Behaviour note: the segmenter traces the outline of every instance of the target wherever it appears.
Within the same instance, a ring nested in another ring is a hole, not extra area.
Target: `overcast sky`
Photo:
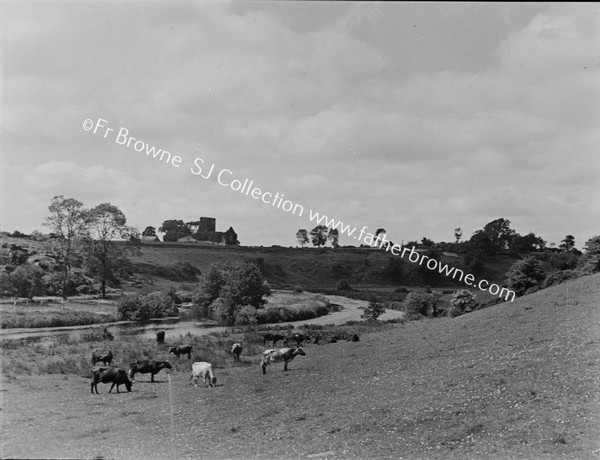
[[[295,232],[300,228],[312,229],[309,208],[357,227],[384,228],[393,242],[427,238],[452,242],[455,227],[462,227],[465,240],[491,220],[504,217],[519,234],[533,232],[550,243],[574,234],[577,248],[600,231],[600,4],[512,3],[215,2],[5,2],[0,3],[2,22],[2,189],[0,230],[41,231],[53,195],[77,198],[88,208],[107,201],[119,207],[139,231],[169,219],[196,220],[201,216],[215,217],[218,231],[234,226],[242,245],[296,245]],[[248,179],[263,192],[278,193],[305,210],[299,217],[219,184],[216,174],[228,168],[222,182]],[[179,167],[134,149],[134,142],[181,156]],[[208,180],[194,174],[195,158],[216,166]],[[107,120],[95,132],[83,130],[84,120]],[[130,147],[117,143],[120,128],[129,130]],[[340,244],[357,244],[352,239],[341,237]]]

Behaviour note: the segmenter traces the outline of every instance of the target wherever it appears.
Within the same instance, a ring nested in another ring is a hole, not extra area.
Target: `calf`
[[[128,378],[126,372],[121,369],[113,367],[95,367],[92,369],[91,392],[94,395],[94,389],[96,394],[99,394],[97,387],[98,383],[112,383],[109,393],[110,393],[116,384],[117,387],[117,393],[120,393],[119,386],[124,383],[129,393],[131,391],[132,383]]]
[[[243,350],[243,347],[238,343],[234,343],[231,348],[231,354],[233,355],[234,361],[235,362],[239,362],[240,360],[240,356]]]
[[[263,343],[266,347],[267,342],[271,341],[272,342],[272,346],[275,347],[278,341],[282,341],[286,339],[285,338],[284,336],[279,334],[268,333],[263,335]]]
[[[151,382],[154,382],[154,375],[164,368],[167,369],[172,369],[171,364],[167,361],[143,360],[138,360],[130,364],[129,376],[132,382],[135,382],[135,373],[151,373]]]
[[[112,351],[110,350],[107,352],[102,352],[97,349],[94,349],[92,353],[92,365],[95,365],[97,362],[102,361],[105,366],[111,364],[113,357]]]
[[[216,386],[217,379],[214,373],[212,368],[212,364],[205,362],[195,362],[192,366],[192,374],[190,378],[194,378],[194,383],[197,388],[198,384],[197,382],[200,377],[202,377],[205,385],[211,386]]]
[[[306,335],[299,333],[294,333],[292,334],[287,336],[284,340],[284,346],[289,344],[291,342],[296,342],[296,345],[298,348],[302,346],[302,342],[305,341],[310,341],[310,337]]]
[[[192,346],[190,345],[184,345],[182,346],[178,346],[170,347],[169,349],[169,353],[173,353],[174,354],[179,358],[179,356],[183,354],[187,354],[189,359],[191,358]]]
[[[298,355],[304,356],[306,355],[302,348],[298,347],[299,348],[288,348],[272,349],[264,351],[263,354],[261,364],[262,373],[266,375],[266,368],[270,363],[284,362],[284,371],[288,371],[288,363],[294,359]]]

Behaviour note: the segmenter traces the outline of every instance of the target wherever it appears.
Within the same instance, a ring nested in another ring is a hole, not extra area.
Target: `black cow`
[[[132,382],[135,382],[135,373],[151,373],[151,382],[154,382],[154,375],[160,372],[164,368],[168,369],[172,369],[171,364],[167,361],[143,360],[142,361],[138,360],[130,364],[129,376]]]
[[[187,354],[189,359],[191,358],[192,346],[190,345],[184,345],[182,346],[176,346],[172,347],[169,349],[169,353],[173,353],[174,354],[179,358],[179,356],[183,354]]]
[[[158,331],[156,334],[157,345],[158,343],[159,347],[160,345],[164,344],[165,335],[165,331]]]
[[[263,343],[266,347],[267,342],[271,341],[272,342],[272,346],[275,347],[278,341],[282,341],[285,340],[285,336],[278,334],[270,333],[268,333],[263,335]]]
[[[286,346],[291,342],[296,342],[296,345],[298,348],[302,346],[302,342],[305,341],[310,341],[310,337],[304,334],[298,333],[294,333],[292,334],[287,336],[284,340],[284,346]]]
[[[110,350],[107,352],[102,352],[97,349],[94,349],[92,353],[92,365],[95,365],[97,362],[102,361],[105,366],[111,364],[113,357],[112,351]]]
[[[95,367],[92,369],[91,392],[94,395],[94,389],[96,394],[99,394],[97,387],[98,383],[112,383],[109,393],[110,393],[116,384],[117,387],[117,393],[120,393],[119,386],[124,383],[129,393],[131,391],[132,383],[127,376],[127,374],[124,370],[114,367]]]
[[[243,347],[238,343],[234,343],[232,346],[230,351],[233,356],[234,360],[234,362],[240,362],[240,356],[243,350]]]

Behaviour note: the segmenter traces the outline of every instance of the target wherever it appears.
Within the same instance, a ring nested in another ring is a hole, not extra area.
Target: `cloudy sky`
[[[159,226],[167,219],[197,220],[201,216],[216,217],[218,231],[234,226],[242,245],[296,245],[295,234],[299,228],[313,229],[309,208],[357,227],[386,228],[389,239],[397,242],[425,238],[452,242],[455,227],[461,227],[466,238],[495,218],[506,218],[521,235],[531,231],[556,245],[567,234],[574,235],[579,248],[600,229],[600,4],[512,3],[215,2],[181,2],[5,1],[0,4],[2,19],[2,186],[0,230],[42,231],[51,198],[60,194],[81,200],[87,208],[107,201],[119,207],[134,227]],[[256,187],[305,207],[300,217],[222,185],[248,178]],[[178,166],[145,154],[152,146],[182,158]],[[207,180],[194,174],[196,157],[215,168]],[[95,123],[92,131],[83,129],[88,118]],[[218,183],[217,172],[230,170]],[[340,244],[357,244],[343,236]],[[129,135],[117,137],[122,128]]]

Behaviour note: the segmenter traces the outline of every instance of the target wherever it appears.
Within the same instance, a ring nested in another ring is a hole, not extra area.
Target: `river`
[[[224,332],[230,327],[218,326],[213,321],[201,321],[190,318],[190,314],[182,314],[180,318],[169,318],[153,320],[142,323],[128,321],[113,323],[79,326],[44,328],[36,328],[4,329],[0,330],[0,340],[6,340],[10,339],[17,340],[31,338],[46,338],[55,336],[59,334],[68,334],[73,337],[94,329],[105,327],[114,335],[137,335],[144,338],[154,338],[157,330],[164,330],[169,337],[189,334],[199,336],[215,332]],[[333,295],[326,295],[330,303],[340,305],[340,310],[321,317],[308,320],[280,323],[276,325],[289,325],[298,326],[304,324],[324,325],[329,324],[339,325],[349,321],[360,321],[363,311],[359,308],[366,306],[369,302]],[[393,310],[386,310],[379,320],[386,320],[402,318],[405,313]],[[185,306],[181,311],[185,313]]]

